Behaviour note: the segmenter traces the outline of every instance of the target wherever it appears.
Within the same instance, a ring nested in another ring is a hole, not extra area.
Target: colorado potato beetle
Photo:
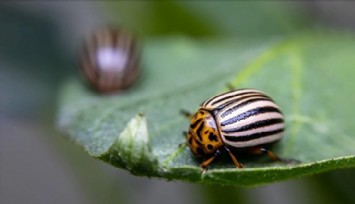
[[[190,118],[190,123],[189,130],[186,134],[187,144],[193,154],[198,157],[204,157],[201,166],[203,174],[207,166],[219,155],[223,152],[227,152],[231,158],[236,168],[243,168],[243,166],[237,159],[234,154],[233,150],[243,150],[255,154],[265,154],[274,160],[285,161],[269,150],[265,149],[264,146],[275,142],[279,140],[283,137],[285,125],[283,115],[278,105],[268,96],[260,91],[252,89],[237,89],[218,95],[212,97],[204,101],[200,106],[197,112],[193,116],[186,111],[182,113]]]
[[[82,49],[80,57],[80,64],[83,75],[91,86],[99,92],[109,92],[129,87],[134,82],[138,75],[139,71],[139,55],[135,40],[130,33],[120,28],[109,27],[97,31],[87,38]]]

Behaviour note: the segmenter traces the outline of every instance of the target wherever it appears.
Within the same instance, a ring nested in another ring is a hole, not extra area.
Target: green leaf
[[[133,1],[106,1],[98,3],[110,11],[117,17],[112,20],[116,20],[118,24],[126,27],[135,32],[142,37],[171,34],[180,35],[186,35],[198,37],[207,36],[265,36],[285,34],[291,34],[309,28],[314,22],[302,5],[296,2],[270,1]]]
[[[90,155],[137,175],[159,177],[171,180],[182,180],[192,182],[246,186],[263,184],[336,169],[355,166],[355,128],[353,124],[355,110],[353,106],[355,99],[353,92],[355,68],[355,37],[350,35],[335,33],[324,34],[309,33],[295,37],[259,39],[251,38],[227,39],[223,41],[194,41],[182,38],[159,39],[146,42],[143,46],[143,71],[137,83],[129,90],[110,95],[99,95],[88,89],[82,81],[73,78],[68,80],[61,89],[58,126],[87,151]],[[300,160],[300,164],[286,164],[272,162],[261,156],[238,158],[247,167],[243,169],[235,169],[227,156],[218,159],[210,165],[206,174],[201,174],[199,165],[201,161],[196,159],[185,145],[185,139],[182,133],[188,129],[188,120],[178,113],[181,108],[194,112],[203,100],[226,90],[225,86],[229,81],[239,88],[249,87],[262,90],[274,98],[285,114],[287,127],[285,137],[271,149],[280,156]]]

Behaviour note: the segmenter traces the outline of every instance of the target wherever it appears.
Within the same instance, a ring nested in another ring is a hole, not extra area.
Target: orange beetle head
[[[201,156],[211,154],[213,153],[223,145],[220,136],[216,122],[212,114],[204,109],[199,109],[195,115],[191,118],[189,131],[187,134],[187,142],[190,149],[193,154],[197,156]]]

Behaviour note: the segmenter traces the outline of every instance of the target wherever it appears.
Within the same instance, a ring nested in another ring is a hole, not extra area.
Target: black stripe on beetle
[[[211,106],[212,105],[214,105],[220,102],[225,101],[229,101],[226,99],[231,99],[236,98],[238,100],[242,99],[242,96],[246,95],[250,95],[246,97],[256,96],[260,96],[261,94],[257,92],[244,92],[246,93],[243,93],[227,96],[212,102]],[[249,94],[254,94],[255,93],[255,95],[251,95]]]
[[[230,133],[241,132],[255,129],[260,128],[264,128],[277,124],[281,124],[285,121],[281,118],[276,118],[274,119],[273,119],[257,121],[253,123],[243,126],[230,129],[221,131],[224,133]]]
[[[259,97],[253,97],[240,103],[239,103],[236,105],[224,111],[221,115],[222,118],[230,114],[240,108],[246,105],[249,105],[254,102],[267,101],[271,101],[271,99],[269,98],[264,97],[259,95]],[[241,98],[241,100],[245,99],[246,98]],[[245,97],[248,98],[250,97]]]
[[[283,132],[285,130],[282,128],[277,130],[262,132],[256,133],[249,135],[237,136],[239,137],[225,135],[226,140],[233,142],[244,142],[253,140],[257,139],[274,135],[278,134]]]
[[[272,107],[261,107],[259,108],[255,108],[242,113],[221,123],[221,126],[224,126],[235,123],[241,120],[243,120],[251,116],[252,116],[264,113],[276,112],[280,113],[280,110],[278,108]]]

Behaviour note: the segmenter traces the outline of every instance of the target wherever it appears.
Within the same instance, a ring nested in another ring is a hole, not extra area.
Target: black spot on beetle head
[[[207,147],[210,151],[211,150],[213,149],[213,145],[209,144],[208,143]]]
[[[209,135],[209,140],[212,141],[216,141],[217,143],[218,139],[217,136],[215,134],[211,133]]]

